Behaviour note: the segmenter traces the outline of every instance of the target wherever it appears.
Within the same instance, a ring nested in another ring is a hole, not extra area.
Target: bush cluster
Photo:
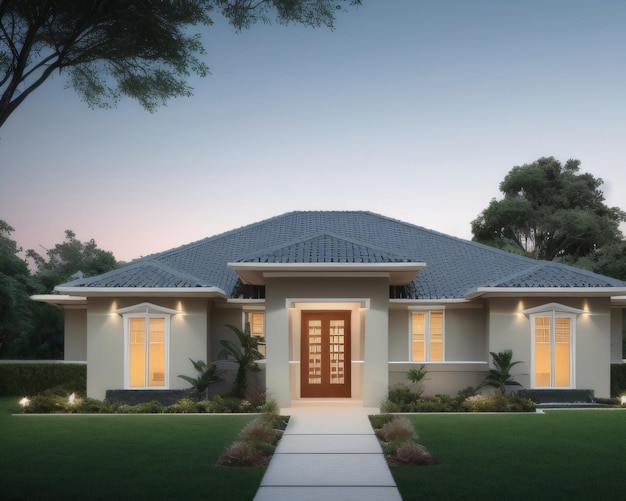
[[[612,364],[611,367],[611,388],[610,386],[611,397],[620,397],[626,393],[626,364]]]
[[[382,450],[389,465],[393,466],[398,465],[430,465],[438,463],[426,448],[417,442],[418,437],[412,425],[406,418],[387,414],[382,414],[370,416],[370,422],[381,445]]]
[[[24,406],[24,413],[38,414],[43,413],[54,413],[123,414],[198,413],[249,413],[270,412],[276,410],[277,406],[275,402],[257,398],[253,405],[250,401],[235,398],[216,396],[211,399],[198,402],[188,399],[182,399],[171,405],[164,405],[155,400],[135,405],[130,405],[79,397],[70,402],[69,395],[66,391],[58,389],[30,398],[28,405]]]
[[[62,387],[86,394],[86,364],[40,363],[14,363],[0,364],[0,396],[19,396],[40,394],[52,388]]]
[[[266,466],[269,462],[281,437],[288,423],[288,418],[273,412],[267,412],[256,418],[245,427],[239,435],[237,440],[221,455],[217,462],[218,465],[225,466]]]
[[[390,388],[387,398],[381,405],[381,411],[386,413],[409,412],[530,412],[536,411],[536,405],[533,401],[514,394],[509,396],[476,396],[474,389],[470,387],[460,391],[455,397],[443,394],[432,397],[420,397],[404,384],[398,384]]]

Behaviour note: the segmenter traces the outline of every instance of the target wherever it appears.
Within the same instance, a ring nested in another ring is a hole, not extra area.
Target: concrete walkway
[[[295,407],[281,410],[281,414],[291,416],[289,423],[264,476],[254,501],[296,500],[301,501],[328,499],[335,501],[401,501],[401,497],[367,417],[379,410],[359,407]]]

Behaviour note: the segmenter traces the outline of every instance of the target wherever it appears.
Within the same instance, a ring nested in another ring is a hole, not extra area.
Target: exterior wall
[[[364,311],[353,309],[352,320],[352,368],[353,398],[358,398],[359,392],[365,406],[378,406],[386,394],[388,387],[388,372],[387,368],[388,352],[388,301],[389,287],[387,278],[287,278],[271,277],[266,279],[266,324],[267,358],[266,378],[269,396],[277,401],[280,407],[289,407],[293,398],[298,398],[299,370],[299,339],[300,335],[298,310],[294,303],[325,303],[329,309],[346,309],[335,302],[345,299],[347,303],[359,304],[359,300],[367,300],[369,308]]]
[[[576,319],[574,355],[574,389],[593,389],[597,397],[609,396],[610,390],[611,319],[610,298],[588,298],[550,297],[552,298],[494,299],[489,300],[489,351],[498,352],[510,348],[513,352],[513,359],[525,362],[516,366],[514,371],[515,379],[526,388],[530,388],[532,365],[531,326],[529,318],[522,312],[526,309],[554,302],[586,311]]]
[[[488,362],[474,362],[436,363],[415,363],[393,362],[389,364],[389,382],[390,386],[398,383],[409,384],[405,374],[412,368],[416,368],[425,365],[427,370],[427,375],[424,382],[424,396],[433,396],[439,394],[456,395],[459,391],[471,386],[475,388],[482,383],[486,376],[488,369]]]
[[[626,310],[619,308],[611,308],[611,364],[621,364],[623,359],[623,345],[624,329],[626,326],[624,323],[624,317]]]
[[[87,361],[87,309],[66,308],[64,311],[64,360],[69,361]]]
[[[445,305],[444,362],[411,362],[411,308],[394,305],[394,309],[389,312],[389,384],[407,383],[406,374],[410,369],[425,366],[428,373],[424,382],[424,395],[448,394],[455,395],[458,391],[471,386],[476,387],[483,381],[488,369],[488,354],[485,324],[485,312],[480,305],[466,305],[453,307]],[[442,306],[433,305],[430,309],[441,309]]]
[[[170,341],[168,385],[163,389],[181,389],[189,387],[188,383],[176,376],[180,374],[194,375],[194,370],[188,358],[197,360],[207,353],[207,299],[166,300],[153,298],[125,299],[114,300],[102,298],[89,298],[88,303],[87,326],[87,396],[104,400],[107,389],[124,389],[124,327],[123,318],[116,313],[116,309],[146,302],[180,311],[181,313],[171,316]]]

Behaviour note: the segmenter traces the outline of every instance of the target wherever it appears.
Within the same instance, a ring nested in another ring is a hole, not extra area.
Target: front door
[[[351,397],[351,386],[350,371],[351,367],[350,348],[350,338],[351,334],[350,321],[351,311],[302,311],[301,371],[301,397]]]

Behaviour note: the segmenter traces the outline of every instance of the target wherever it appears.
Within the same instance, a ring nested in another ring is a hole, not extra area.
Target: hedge
[[[83,395],[86,394],[86,364],[15,362],[9,363],[0,363],[0,396],[33,396],[54,388],[62,387],[69,392],[75,392]]]
[[[611,397],[619,397],[626,394],[626,364],[611,364]]]

